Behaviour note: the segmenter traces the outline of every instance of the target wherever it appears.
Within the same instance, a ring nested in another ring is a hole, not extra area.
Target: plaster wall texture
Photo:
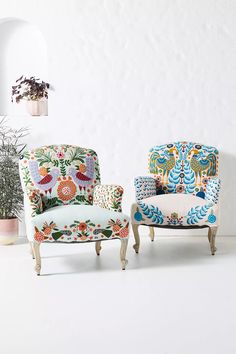
[[[234,187],[236,172],[236,146],[235,142],[236,124],[235,114],[236,110],[236,2],[232,0],[69,0],[52,1],[12,0],[7,2],[1,0],[1,18],[16,17],[38,26],[44,36],[48,50],[48,79],[54,88],[49,97],[49,116],[38,118],[10,116],[10,120],[15,126],[26,125],[30,126],[31,132],[28,142],[30,146],[55,143],[69,143],[92,148],[96,150],[100,159],[102,183],[119,183],[125,188],[124,201],[124,211],[129,212],[130,205],[134,200],[133,177],[147,174],[147,155],[150,146],[180,140],[194,141],[215,146],[221,151],[220,172],[222,180],[221,207],[221,226],[219,231],[223,235],[236,235],[236,191]],[[158,234],[165,234],[165,230],[159,230]]]

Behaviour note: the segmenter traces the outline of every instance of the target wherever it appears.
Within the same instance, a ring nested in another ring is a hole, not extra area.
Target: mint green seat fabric
[[[124,269],[127,262],[125,257],[129,233],[129,218],[122,213],[121,205],[123,192],[123,188],[118,185],[101,185],[98,159],[97,154],[93,150],[71,145],[51,145],[25,151],[20,158],[19,165],[22,186],[24,193],[25,216],[27,236],[33,247],[34,253],[37,257],[41,242],[56,242],[63,243],[96,241],[96,253],[100,254],[100,242],[104,240],[121,239],[121,257],[122,269]]]
[[[50,209],[32,218],[31,223],[32,231],[30,234],[31,240],[54,242],[82,242],[104,240],[119,238],[124,238],[128,237],[129,231],[129,218],[123,213],[105,209],[97,206],[79,205],[68,205],[64,206],[58,206]]]

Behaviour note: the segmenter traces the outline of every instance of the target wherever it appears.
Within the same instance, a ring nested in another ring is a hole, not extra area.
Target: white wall
[[[129,213],[129,206],[134,199],[133,176],[147,173],[147,153],[150,146],[175,140],[191,140],[217,146],[221,153],[221,174],[223,182],[222,203],[222,219],[221,234],[236,235],[236,190],[234,186],[236,171],[236,146],[235,142],[236,124],[235,114],[236,106],[236,2],[232,0],[98,0],[63,0],[51,1],[14,0],[1,2],[1,17],[18,17],[37,25],[43,33],[48,45],[49,67],[49,79],[55,90],[49,97],[49,116],[44,118],[26,118],[10,117],[15,125],[30,125],[32,129],[29,144],[33,146],[51,143],[71,143],[95,149],[99,153],[103,183],[119,183],[125,187],[124,210]]]
[[[16,79],[20,78],[23,75],[27,77],[36,76],[36,78],[44,77],[45,82],[48,78],[48,65],[46,41],[38,28],[32,24],[17,18],[7,18],[3,19],[0,19],[0,98],[0,115],[26,115],[25,102],[16,103],[12,104],[11,99],[12,89],[12,85],[16,85]]]

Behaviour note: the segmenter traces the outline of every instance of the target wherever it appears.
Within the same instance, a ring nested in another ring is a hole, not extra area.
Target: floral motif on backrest
[[[67,204],[93,204],[93,193],[95,185],[100,183],[100,175],[97,154],[92,150],[70,145],[52,145],[25,151],[20,158],[20,171],[22,186],[25,192],[29,190],[35,189],[39,190],[42,197],[44,210],[56,206]]]
[[[197,195],[203,198],[205,197],[206,186],[209,179],[218,176],[218,150],[213,147],[190,142],[176,142],[174,143],[157,146],[152,148],[149,153],[149,172],[154,175],[157,181],[157,194],[172,193],[188,193]]]

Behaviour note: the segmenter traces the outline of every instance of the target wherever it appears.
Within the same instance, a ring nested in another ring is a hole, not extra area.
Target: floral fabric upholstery
[[[43,211],[43,202],[42,197],[40,193],[40,190],[34,189],[28,189],[26,194],[28,199],[29,203],[30,212],[31,216],[35,216],[37,214],[41,214]]]
[[[94,205],[97,205],[103,208],[104,208],[116,211],[121,212],[121,204],[123,192],[124,192],[122,187],[115,185],[97,185],[94,190]]]
[[[77,204],[92,205],[93,199],[94,187],[100,183],[100,175],[97,154],[92,150],[69,145],[52,145],[26,151],[20,158],[20,171],[23,190],[27,193],[29,189],[39,191],[42,199],[43,207],[43,211],[55,206],[70,204]],[[35,214],[39,213],[39,209],[35,207]]]
[[[134,181],[137,203],[133,204],[131,212],[132,223],[136,224],[180,226],[215,226],[219,225],[219,209],[218,205],[220,186],[220,180],[217,178],[218,174],[218,151],[216,148],[189,142],[176,142],[176,143],[157,146],[150,150],[149,155],[148,168],[153,177],[137,177]]]
[[[48,242],[80,242],[104,240],[119,238],[127,238],[129,233],[129,218],[124,214],[101,208],[97,206],[77,205],[68,205],[66,206],[60,206],[52,208],[32,218],[31,226],[30,239],[39,242],[47,241]]]
[[[26,228],[29,240],[40,242],[79,242],[128,237],[129,223],[129,218],[121,212],[121,204],[123,192],[123,188],[119,186],[111,185],[100,186],[100,177],[98,161],[96,153],[92,150],[69,145],[52,145],[26,151],[21,157],[19,163],[21,180],[24,193]]]

